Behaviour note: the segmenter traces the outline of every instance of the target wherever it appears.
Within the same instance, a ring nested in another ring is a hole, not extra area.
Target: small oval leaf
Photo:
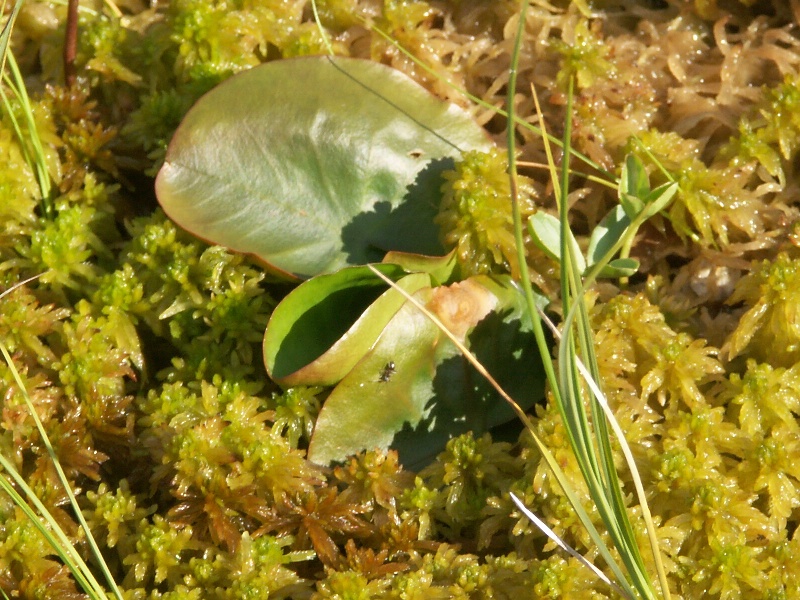
[[[263,350],[266,369],[272,379],[283,386],[302,385],[333,385],[340,381],[369,350],[383,331],[386,324],[405,302],[403,296],[387,285],[366,266],[348,268],[329,275],[318,276],[300,285],[282,300],[273,312],[264,336]],[[430,276],[422,273],[408,275],[397,265],[384,264],[376,266],[382,273],[397,282],[398,286],[411,293],[430,284]]]
[[[592,266],[603,260],[606,256],[622,238],[631,222],[624,209],[621,205],[616,205],[601,221],[592,232],[587,251],[587,262]]]

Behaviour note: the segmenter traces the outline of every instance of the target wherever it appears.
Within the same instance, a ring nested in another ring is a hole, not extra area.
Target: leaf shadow
[[[454,160],[450,158],[442,158],[429,161],[418,173],[413,183],[409,185],[400,203],[394,207],[388,200],[375,203],[371,211],[358,214],[341,229],[342,248],[349,264],[363,264],[381,261],[388,251],[397,251],[434,256],[444,255],[444,248],[439,238],[439,229],[434,220],[438,212],[441,198],[442,172],[454,168]]]
[[[522,427],[508,426],[516,417],[511,408],[460,353],[443,360],[437,367],[433,382],[433,396],[426,405],[424,418],[413,428],[407,423],[396,436],[392,445],[398,452],[402,463],[406,468],[419,469],[430,463],[444,448],[449,439],[470,431],[477,436],[489,431],[507,439],[509,431],[518,433]],[[525,411],[544,398],[545,374],[533,334],[523,329],[520,319],[505,319],[502,314],[490,313],[470,334],[471,350],[498,382]]]

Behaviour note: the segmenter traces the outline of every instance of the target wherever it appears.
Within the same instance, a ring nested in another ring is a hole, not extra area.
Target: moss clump
[[[791,163],[800,144],[800,122],[796,116],[796,112],[800,106],[800,90],[797,77],[787,75],[782,83],[776,87],[763,89],[762,98],[752,116],[742,119],[739,124],[739,136],[731,141],[730,146],[725,150],[732,156],[732,160],[739,163],[756,162],[784,185],[793,172]]]
[[[148,175],[157,171],[172,133],[194,100],[226,77],[266,61],[326,51],[307,2],[181,0],[143,10],[125,3],[123,16],[82,11],[76,88],[60,87],[64,17],[62,8],[33,3],[13,42],[33,95],[33,114],[43,145],[44,170],[37,174],[26,159],[32,148],[17,137],[8,113],[0,119],[0,279],[3,289],[34,274],[41,278],[0,299],[0,331],[125,599],[388,598],[607,598],[613,594],[575,561],[562,555],[514,506],[507,493],[512,490],[573,546],[594,561],[597,553],[528,434],[513,444],[467,434],[452,440],[437,460],[419,474],[405,470],[392,452],[365,452],[329,470],[307,462],[304,454],[326,391],[318,388],[277,389],[260,364],[262,335],[276,300],[286,293],[257,264],[177,230],[155,207]],[[574,146],[612,172],[630,150],[641,154],[655,186],[663,176],[651,159],[654,155],[680,184],[681,192],[665,214],[643,228],[632,250],[648,271],[624,291],[609,285],[598,289],[593,318],[603,381],[644,477],[674,594],[686,598],[800,598],[800,474],[798,470],[800,394],[792,223],[798,222],[793,186],[798,145],[798,47],[787,3],[717,2],[622,2],[558,2],[530,7],[519,74],[518,113],[534,122],[530,85],[536,85],[549,131],[561,134],[566,77],[576,77]],[[443,97],[466,101],[368,27],[375,23],[448,80],[499,106],[503,105],[517,3],[328,0],[318,3],[334,52],[391,63]],[[463,274],[517,272],[504,153],[498,150],[465,154],[445,180],[439,222],[445,243],[456,250]],[[82,598],[69,572],[4,494],[0,498],[0,588],[13,597]],[[0,447],[83,551],[85,545],[10,369],[0,365]],[[573,161],[571,206],[580,243],[617,198],[579,173],[588,169]],[[536,433],[548,444],[597,524],[556,407],[550,402],[535,411]],[[531,169],[520,194],[525,216],[549,202],[548,174]],[[729,274],[714,303],[702,304],[693,290],[701,262]],[[544,163],[540,139],[518,128],[520,160]],[[505,139],[505,122],[486,109],[470,108],[499,144]],[[529,249],[535,272],[552,268]],[[637,507],[631,507],[636,533],[643,538]],[[623,492],[631,496],[631,478],[622,470]],[[11,111],[19,120],[22,105],[12,98]],[[43,172],[50,176],[49,193],[40,186]],[[587,5],[601,20],[580,13]]]
[[[436,221],[442,229],[442,237],[446,246],[455,248],[464,276],[485,273],[508,272],[518,274],[517,257],[513,231],[510,185],[507,173],[508,166],[505,154],[495,148],[486,153],[475,151],[465,153],[453,171],[444,173],[443,200]],[[524,177],[521,181],[519,197],[523,217],[530,215],[535,210],[531,199],[532,189]]]
[[[592,25],[585,19],[580,19],[571,32],[571,39],[570,43],[563,39],[554,41],[554,50],[562,56],[562,66],[557,76],[557,82],[565,91],[573,78],[579,89],[590,87],[599,78],[612,78],[616,75],[614,64],[608,61],[609,50],[603,43],[602,37],[599,33],[599,22],[595,21]]]
[[[765,261],[753,272],[741,279],[729,301],[731,303],[744,302],[748,308],[729,340],[729,353],[731,357],[744,355],[778,366],[791,367],[800,359],[800,325],[795,315],[800,292],[800,262],[782,253],[770,261]]]

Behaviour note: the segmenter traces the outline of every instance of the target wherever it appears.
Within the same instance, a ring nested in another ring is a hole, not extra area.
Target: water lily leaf
[[[348,456],[365,449],[392,447],[398,451],[402,462],[411,469],[424,466],[443,449],[448,439],[470,430],[478,434],[514,418],[514,413],[435,325],[410,303],[406,303],[391,319],[375,345],[331,393],[320,412],[309,448],[309,460],[323,464],[344,460]],[[544,396],[544,375],[529,320],[525,315],[522,294],[508,278],[493,279],[477,277],[451,286],[420,290],[416,293],[450,328],[459,327],[479,359],[525,409]]]
[[[404,297],[397,291],[389,287],[367,267],[347,268],[332,274],[318,276],[300,285],[281,301],[273,312],[264,337],[263,350],[266,369],[272,379],[283,386],[302,385],[333,385],[339,382],[370,349],[381,334],[389,321],[405,302]],[[421,288],[430,286],[430,277],[425,273],[408,274],[398,265],[383,264],[375,266],[405,291],[412,293]]]
[[[334,57],[307,57],[270,62],[232,77],[201,98],[187,114],[172,141],[156,181],[156,193],[165,212],[181,226],[200,237],[241,252],[253,254],[278,271],[301,278],[334,271],[349,265],[380,261],[388,250],[434,255],[443,253],[433,219],[440,200],[441,174],[463,151],[490,147],[484,132],[464,110],[438,99],[400,72],[372,61]]]

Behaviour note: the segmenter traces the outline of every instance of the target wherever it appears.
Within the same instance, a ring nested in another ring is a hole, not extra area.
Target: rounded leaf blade
[[[483,130],[461,109],[437,99],[405,75],[386,66],[365,60],[324,57],[308,57],[267,63],[234,76],[201,98],[186,116],[173,139],[156,182],[157,197],[166,213],[184,228],[204,239],[256,256],[279,271],[298,277],[309,277],[351,265],[379,261],[389,249],[430,255],[443,253],[433,219],[439,203],[441,174],[463,150],[489,147]]]

